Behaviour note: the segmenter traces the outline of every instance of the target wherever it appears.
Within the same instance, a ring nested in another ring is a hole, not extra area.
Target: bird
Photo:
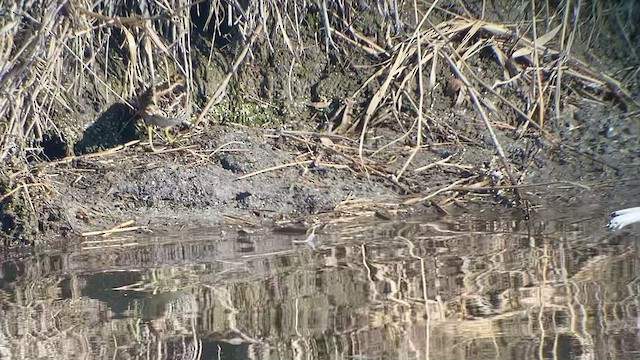
[[[621,229],[631,224],[635,223],[640,222],[640,207],[632,207],[634,208],[629,208],[615,211],[611,213],[611,219],[607,225],[608,228],[615,230]]]
[[[167,80],[156,85],[148,86],[141,94],[138,98],[138,114],[144,121],[147,127],[149,142],[152,151],[156,152],[153,143],[153,127],[156,126],[164,129],[166,139],[171,143],[176,140],[168,133],[171,127],[187,122],[190,115],[188,109],[186,86],[186,82],[183,76],[175,75]]]

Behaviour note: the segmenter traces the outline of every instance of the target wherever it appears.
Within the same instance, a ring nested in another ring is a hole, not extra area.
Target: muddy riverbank
[[[261,17],[266,28],[245,16],[232,28],[218,18],[213,34],[195,13],[176,11],[176,17],[140,20],[150,27],[144,32],[115,15],[103,15],[99,9],[79,8],[58,14],[61,23],[104,24],[122,41],[100,48],[95,38],[85,38],[83,54],[64,49],[54,55],[34,48],[55,70],[41,75],[51,91],[29,98],[30,84],[41,68],[33,65],[34,73],[17,66],[3,81],[15,87],[22,113],[0,108],[2,116],[9,117],[2,142],[2,228],[7,244],[29,244],[46,239],[96,234],[106,231],[166,231],[230,224],[253,227],[295,224],[303,228],[364,217],[400,217],[423,212],[436,214],[515,208],[529,213],[601,203],[604,217],[609,210],[638,204],[640,136],[636,47],[639,41],[632,15],[638,6],[621,2],[568,10],[579,18],[562,17],[563,7],[544,9],[550,16],[545,23],[525,9],[506,4],[501,8],[481,8],[480,1],[463,9],[459,3],[414,9],[421,14],[431,14],[419,29],[413,9],[375,9],[362,4],[348,9],[313,6],[303,9],[308,16],[294,24],[278,22],[277,2],[268,2],[269,12],[246,8]],[[136,99],[143,88],[173,74],[185,76],[191,124],[171,129],[178,141],[169,144],[158,129],[153,141],[161,151],[150,152]],[[167,25],[192,27],[192,37],[168,30]],[[57,44],[74,39],[69,32],[53,40],[49,34],[42,40]],[[101,63],[103,57],[127,57],[130,62]],[[59,75],[78,62],[75,77]],[[590,24],[590,32],[582,31],[570,23]]]

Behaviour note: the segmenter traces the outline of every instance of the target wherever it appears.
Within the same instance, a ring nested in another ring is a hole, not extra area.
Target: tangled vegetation
[[[637,6],[635,2],[583,1],[504,1],[502,11],[491,11],[494,1],[387,1],[369,2],[329,1],[224,1],[146,0],[135,3],[124,1],[47,0],[37,1],[8,1],[0,6],[0,194],[2,230],[14,234],[42,227],[39,209],[56,195],[56,183],[43,176],[52,161],[64,162],[124,145],[139,137],[135,125],[136,97],[144,87],[164,80],[176,73],[186,76],[193,116],[188,132],[196,134],[219,120],[221,113],[227,120],[296,129],[277,134],[312,150],[297,161],[313,164],[328,153],[334,162],[362,175],[382,177],[395,185],[407,205],[428,201],[439,195],[442,206],[471,192],[491,192],[518,206],[527,207],[527,198],[519,191],[540,147],[562,148],[591,161],[606,163],[594,152],[565,143],[561,134],[569,108],[578,100],[614,104],[626,111],[636,111],[638,104],[628,89],[639,76],[631,70],[614,77],[589,64],[582,56],[574,56],[573,45],[578,40],[588,49],[606,27],[618,27],[637,63]],[[453,181],[425,188],[416,177],[440,169],[454,169],[459,176]],[[491,144],[481,161],[470,162],[466,152],[485,143]],[[505,141],[527,140],[524,153],[513,154],[505,149]],[[422,153],[438,153],[432,162],[419,164],[414,160]],[[396,157],[398,145],[410,147],[400,161]],[[292,119],[309,118],[302,126]]]

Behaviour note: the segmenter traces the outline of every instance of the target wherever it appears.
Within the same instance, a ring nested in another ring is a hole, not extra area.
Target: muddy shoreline
[[[285,227],[308,229],[337,222],[356,222],[374,218],[402,218],[420,214],[443,215],[442,209],[450,214],[478,211],[519,212],[508,193],[502,197],[498,188],[481,191],[444,191],[433,198],[429,196],[461,177],[460,172],[441,171],[437,179],[429,175],[411,178],[418,181],[410,194],[390,179],[375,173],[367,176],[356,171],[358,164],[344,162],[334,155],[326,155],[316,164],[298,160],[301,152],[277,132],[234,125],[220,125],[196,136],[183,137],[159,153],[150,152],[144,143],[136,143],[115,152],[63,160],[46,165],[47,178],[54,184],[57,196],[39,212],[43,220],[39,239],[50,239],[58,236],[71,237],[103,230],[107,231],[122,224],[134,231],[167,233],[199,228],[213,228],[219,225],[233,225],[240,228]],[[560,211],[564,208],[593,207],[600,203],[603,215],[617,207],[631,206],[630,199],[637,198],[637,166],[621,164],[619,169],[609,168],[580,155],[560,150],[545,150],[538,155],[547,162],[530,174],[528,186],[522,186],[522,193],[534,212]],[[434,205],[453,194],[463,194],[458,200],[443,208]],[[432,159],[425,157],[416,160],[416,164],[431,163]],[[207,148],[207,144],[221,144],[216,148]],[[410,202],[423,196],[429,199]]]
[[[570,54],[567,47],[566,23],[540,24],[538,42],[532,40],[531,15],[509,2],[483,13],[481,22],[471,17],[480,7],[460,8],[459,2],[435,10],[430,26],[420,33],[424,43],[417,47],[413,35],[416,23],[413,9],[400,9],[395,19],[362,4],[350,9],[361,16],[353,23],[345,21],[351,15],[336,8],[330,24],[321,15],[328,9],[311,5],[297,27],[282,27],[274,35],[269,28],[242,23],[226,31],[224,40],[215,41],[187,11],[176,18],[149,18],[146,24],[175,45],[172,55],[159,39],[141,50],[128,35],[149,36],[122,22],[114,32],[123,38],[118,46],[95,47],[94,37],[87,39],[84,56],[128,58],[110,65],[92,61],[93,71],[62,78],[42,78],[59,87],[46,94],[65,94],[53,101],[45,121],[25,108],[22,127],[8,128],[3,138],[0,221],[5,244],[30,244],[109,231],[167,231],[230,224],[254,227],[296,224],[307,229],[317,225],[376,218],[511,209],[540,212],[599,205],[604,219],[608,211],[639,204],[640,134],[639,76],[633,54],[640,40],[629,28],[635,23],[606,11],[638,9],[597,3],[572,21],[590,24],[599,33],[572,33]],[[158,130],[153,142],[164,151],[150,152],[135,100],[142,87],[174,74],[185,75],[193,118],[190,126],[170,129],[179,140],[169,144]],[[58,14],[60,21],[90,21],[111,26],[108,17],[86,10]],[[10,80],[28,101],[32,73],[17,69]],[[47,60],[63,69],[84,57],[63,52]],[[167,25],[193,27],[196,33],[187,43],[183,33],[166,31]],[[75,39],[69,35],[61,40],[49,39],[54,44]],[[547,12],[561,14],[564,8],[551,8]],[[7,108],[0,108],[0,115],[9,116]]]

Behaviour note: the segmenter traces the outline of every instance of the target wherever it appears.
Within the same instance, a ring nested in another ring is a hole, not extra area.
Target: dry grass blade
[[[543,46],[552,40],[555,39],[558,33],[563,27],[559,25],[542,36],[538,38],[534,38],[531,42],[526,42],[523,47],[513,52],[512,57],[515,58],[529,56],[533,56],[534,52],[541,51],[546,51],[551,49]]]
[[[86,154],[75,156],[64,157],[64,158],[46,163],[39,164],[38,167],[40,168],[56,166],[62,164],[68,163],[76,160],[85,159],[104,157],[111,155],[117,154],[130,147],[139,143],[140,143],[140,140],[134,140],[124,144],[108,149],[101,151],[93,153]]]
[[[445,158],[432,163],[415,169],[414,170],[415,173],[419,173],[438,166],[442,166],[448,164],[448,161],[454,156],[449,156]]]
[[[383,99],[387,96],[387,92],[392,82],[396,77],[401,72],[403,68],[402,64],[406,61],[408,54],[407,47],[402,46],[395,55],[395,59],[388,71],[386,79],[370,100],[361,123],[361,132],[358,153],[364,166],[363,155],[365,136],[368,130],[368,124],[374,114],[378,109],[379,106]]]
[[[129,226],[135,223],[133,220],[129,220],[129,221],[119,224],[110,229],[106,230],[93,231],[89,232],[85,232],[81,234],[84,237],[99,235],[105,237],[109,236],[113,234],[125,232],[135,231],[147,228],[143,226]]]
[[[468,182],[473,179],[460,179],[450,184],[432,192],[427,195],[423,196],[416,197],[412,197],[408,199],[403,202],[404,205],[410,205],[426,201],[433,198],[438,195],[447,191],[451,191],[463,183]]]
[[[542,73],[538,48],[553,38],[560,28],[560,26],[557,27],[544,36],[538,39],[537,32],[537,21],[535,13],[535,1],[531,2],[533,17],[532,27],[533,33],[533,59],[535,79],[535,85],[534,89],[537,89],[537,96],[534,95],[535,100],[535,106],[532,107],[531,114],[536,110],[538,111],[538,123],[541,128],[544,127],[545,115],[545,111],[544,92],[541,79]]]
[[[281,13],[278,7],[274,7],[274,9],[276,16],[276,25],[280,31],[282,37],[289,50],[292,54],[296,54],[296,48],[290,39],[288,35],[282,18]]]
[[[285,164],[274,166],[269,168],[263,169],[238,177],[236,180],[241,180],[245,179],[261,174],[281,169],[289,167],[297,166],[306,165],[312,164],[314,162],[312,160],[308,160],[306,161],[296,162]]]

